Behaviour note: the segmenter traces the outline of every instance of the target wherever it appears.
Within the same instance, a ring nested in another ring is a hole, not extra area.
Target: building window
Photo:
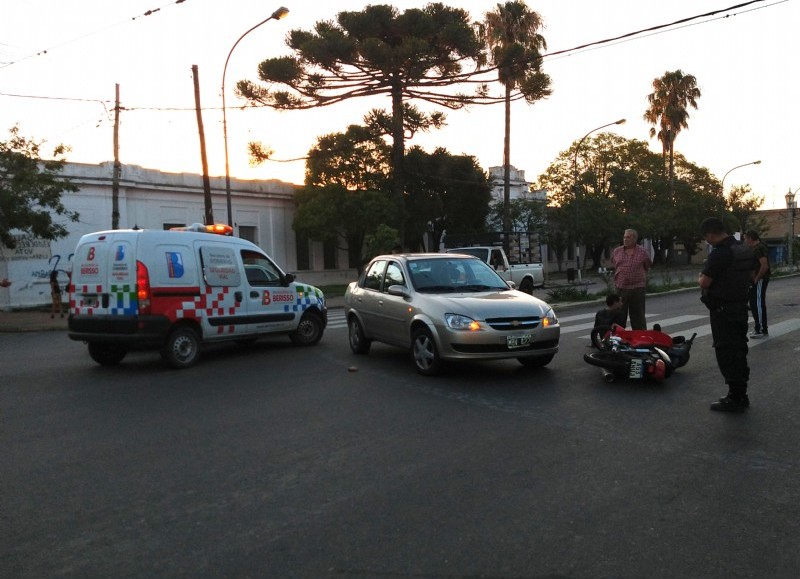
[[[311,270],[309,257],[310,253],[309,241],[308,237],[297,232],[295,233],[296,243],[296,248],[297,256],[296,254],[297,270]]]
[[[336,247],[335,243],[331,242],[323,242],[323,265],[324,269],[337,269],[336,258]]]
[[[258,245],[257,238],[257,227],[253,226],[248,226],[238,225],[239,237],[243,239],[251,242]]]

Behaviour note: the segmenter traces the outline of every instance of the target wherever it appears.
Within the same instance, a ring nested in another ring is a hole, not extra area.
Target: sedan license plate
[[[532,337],[529,333],[524,335],[516,336],[507,336],[507,347],[510,349],[514,349],[524,347],[530,345]]]

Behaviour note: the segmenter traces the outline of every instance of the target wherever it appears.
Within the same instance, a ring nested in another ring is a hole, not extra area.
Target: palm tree
[[[504,195],[503,226],[504,232],[511,232],[510,206],[510,159],[511,101],[523,98],[530,104],[552,94],[550,77],[541,71],[542,58],[540,50],[546,50],[546,41],[539,31],[544,27],[543,20],[537,12],[530,10],[523,0],[511,0],[502,4],[498,3],[494,11],[486,13],[483,25],[483,34],[489,51],[491,63],[497,68],[499,82],[505,87],[504,150],[503,154],[504,174]],[[505,243],[508,244],[508,236],[504,235]]]
[[[681,130],[688,127],[688,106],[697,109],[697,99],[702,95],[694,75],[687,75],[678,69],[653,80],[653,93],[647,96],[649,107],[642,118],[653,125],[650,130],[650,137],[657,137],[662,144],[662,156],[666,157],[669,152],[669,173],[670,193],[674,193],[674,141]]]

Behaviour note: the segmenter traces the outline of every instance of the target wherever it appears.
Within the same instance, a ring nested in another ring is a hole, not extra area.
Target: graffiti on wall
[[[8,289],[10,302],[5,305],[21,306],[37,304],[50,297],[49,281],[51,272],[55,271],[61,288],[67,285],[73,253],[64,254],[53,252],[51,241],[38,238],[28,234],[15,234],[16,247],[12,249],[0,245],[0,267],[3,271],[2,277],[8,277],[13,283]]]
[[[12,262],[19,261],[48,259],[52,256],[50,241],[38,238],[28,234],[15,234],[13,236],[16,242],[16,247],[12,249],[0,245],[0,261]]]

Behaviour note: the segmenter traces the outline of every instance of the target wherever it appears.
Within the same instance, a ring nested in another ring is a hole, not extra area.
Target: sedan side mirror
[[[387,293],[396,296],[400,296],[407,299],[411,297],[410,292],[407,287],[402,285],[396,284],[397,285],[392,285],[387,288]]]

